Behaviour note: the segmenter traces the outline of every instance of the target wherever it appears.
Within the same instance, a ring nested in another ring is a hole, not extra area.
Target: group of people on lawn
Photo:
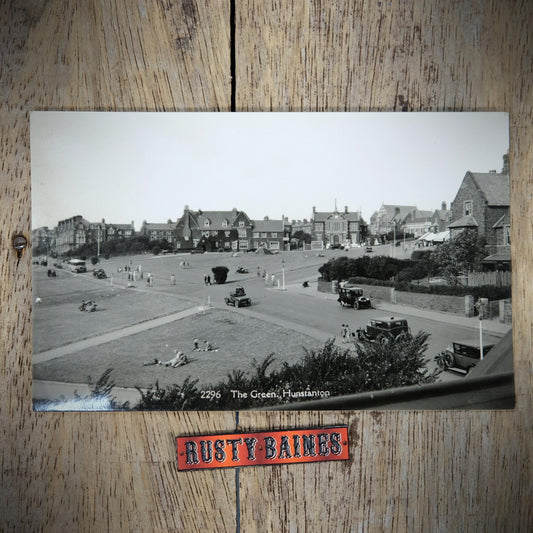
[[[173,358],[167,361],[161,361],[157,359],[144,363],[143,362],[143,366],[155,365],[159,365],[167,367],[171,367],[175,368],[186,365],[189,361],[187,357],[183,352],[176,348],[175,353]],[[203,347],[200,347],[200,342],[198,339],[194,339],[193,344],[193,351],[216,351],[208,340],[204,341]]]

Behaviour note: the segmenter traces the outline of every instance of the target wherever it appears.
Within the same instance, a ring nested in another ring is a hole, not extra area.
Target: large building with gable
[[[363,241],[366,231],[366,224],[361,216],[360,212],[352,212],[348,210],[348,206],[344,206],[344,211],[338,211],[336,207],[332,212],[318,212],[313,206],[312,220],[313,240],[322,242],[326,246],[359,244]]]
[[[504,156],[504,167],[500,173],[494,170],[487,173],[466,172],[455,198],[451,205],[452,218],[449,227],[452,238],[465,229],[475,229],[479,236],[485,237],[487,244],[487,258],[483,261],[488,265],[495,265],[499,268],[510,266],[510,181],[508,169],[507,156]]]
[[[252,233],[253,223],[244,211],[240,211],[235,208],[230,211],[204,211],[200,209],[195,211],[189,209],[186,205],[182,217],[178,220],[174,232],[176,249],[191,249],[203,246],[207,251],[218,250],[241,250],[246,251],[252,248]]]

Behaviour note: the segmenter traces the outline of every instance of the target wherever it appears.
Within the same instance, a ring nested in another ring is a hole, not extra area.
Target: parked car
[[[251,299],[247,296],[243,287],[237,286],[234,292],[230,293],[229,297],[224,298],[226,305],[232,305],[235,307],[247,306],[251,305]]]
[[[338,295],[339,293],[338,302],[343,306],[352,307],[356,309],[364,309],[371,308],[371,300],[363,296],[363,289],[359,287],[345,287],[347,286],[338,288]]]
[[[381,318],[371,319],[370,323],[366,326],[366,329],[361,328],[357,330],[357,336],[359,340],[374,340],[384,342],[405,338],[409,338],[411,335],[407,320],[403,318],[387,317]]]
[[[98,279],[105,279],[108,277],[103,269],[96,269],[95,271],[94,269],[93,275]]]
[[[455,341],[443,351],[436,356],[435,360],[440,369],[445,370],[449,370],[461,373],[466,375],[481,359],[481,353],[479,339],[475,340],[469,340]],[[495,342],[483,342],[483,355],[485,356],[494,346]]]
[[[236,273],[244,274],[249,273],[248,269],[247,269],[243,267],[240,267],[236,269]]]

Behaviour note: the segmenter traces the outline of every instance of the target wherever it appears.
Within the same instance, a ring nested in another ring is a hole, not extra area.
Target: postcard
[[[507,409],[514,406],[512,333],[509,128],[507,113],[124,113],[43,111],[31,113],[33,324],[33,408],[40,411],[207,410]]]

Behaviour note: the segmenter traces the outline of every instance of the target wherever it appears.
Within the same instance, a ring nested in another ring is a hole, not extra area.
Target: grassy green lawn
[[[204,313],[189,317],[178,321],[56,359],[34,365],[34,379],[83,383],[87,383],[90,376],[94,382],[108,368],[113,368],[112,379],[121,387],[147,387],[158,382],[163,386],[182,383],[187,376],[199,380],[199,384],[212,383],[224,379],[227,374],[237,369],[249,370],[255,358],[258,362],[271,353],[275,354],[277,365],[284,361],[295,361],[304,355],[303,347],[314,348],[321,346],[320,342],[310,337],[276,325],[229,310],[211,309]],[[177,368],[158,366],[143,366],[144,362],[157,358],[164,361],[172,358],[175,348],[183,351],[189,359],[189,365]],[[217,351],[209,352],[193,351],[193,340],[209,340]]]
[[[154,293],[129,289],[117,284],[111,286],[109,280],[98,280],[88,273],[74,276],[67,272],[60,271],[57,278],[47,278],[45,270],[34,270],[34,296],[42,298],[41,304],[34,305],[33,320],[33,340],[34,354],[53,348],[119,328],[144,321],[154,317],[180,311],[192,307],[192,303],[179,297],[176,293]],[[82,299],[94,299],[98,305],[96,312],[83,312],[78,309]]]

